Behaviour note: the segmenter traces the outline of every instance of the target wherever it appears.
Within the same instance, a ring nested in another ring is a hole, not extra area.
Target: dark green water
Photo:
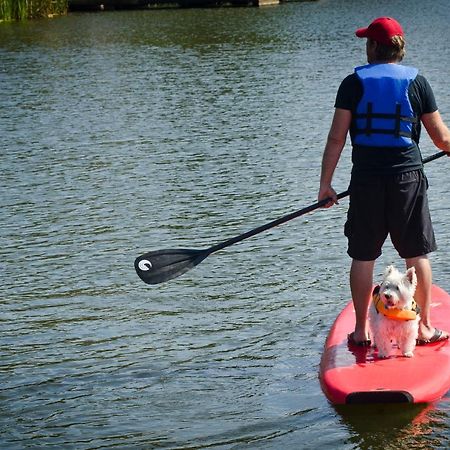
[[[336,409],[329,405],[320,389],[317,373],[324,340],[333,320],[348,300],[348,260],[343,229],[347,204],[303,217],[214,255],[183,277],[151,288],[143,284],[133,271],[134,258],[145,251],[170,247],[205,247],[315,202],[322,154],[338,83],[353,67],[364,63],[364,42],[353,37],[353,31],[381,14],[397,17],[407,30],[408,52],[405,63],[419,66],[432,85],[443,117],[450,123],[448,48],[450,12],[447,1],[361,1],[296,3],[267,8],[235,8],[74,14],[53,20],[0,25],[1,230],[0,239],[1,308],[0,327],[0,447],[7,449],[40,448],[71,449],[126,448],[378,449],[447,448],[450,437],[449,397],[429,407]],[[430,200],[439,249],[432,257],[435,283],[450,291],[450,217],[446,203],[449,165],[445,157],[426,166],[430,184]],[[336,189],[347,189],[351,153],[346,149],[336,175]],[[379,275],[388,263],[402,264],[389,245],[376,268]],[[436,151],[428,139],[423,138],[422,153],[428,156]]]

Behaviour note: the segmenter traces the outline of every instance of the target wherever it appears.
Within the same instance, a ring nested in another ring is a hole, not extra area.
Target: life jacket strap
[[[364,134],[367,136],[374,134],[379,134],[394,135],[396,138],[401,136],[411,138],[412,134],[411,132],[401,131],[401,122],[417,123],[418,121],[416,117],[405,116],[401,115],[401,106],[398,102],[396,105],[396,112],[392,114],[388,113],[373,113],[373,102],[367,102],[367,112],[355,114],[354,119],[366,119],[366,127],[361,129],[355,129],[355,134]],[[372,123],[372,119],[385,119],[394,120],[394,129],[381,129],[373,128]]]

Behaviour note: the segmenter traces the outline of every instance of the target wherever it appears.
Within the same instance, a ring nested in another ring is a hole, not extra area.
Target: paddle
[[[200,263],[211,254],[262,232],[320,208],[330,201],[329,197],[304,208],[286,215],[261,226],[217,244],[205,249],[166,249],[148,252],[138,257],[135,261],[135,269],[139,277],[147,284],[158,284],[180,276]],[[445,152],[439,152],[423,160],[424,164],[434,160],[446,154]],[[347,190],[338,194],[336,198],[341,199],[349,195],[349,191]]]

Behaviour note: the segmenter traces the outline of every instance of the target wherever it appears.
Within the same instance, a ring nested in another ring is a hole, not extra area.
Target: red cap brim
[[[365,28],[360,28],[355,31],[355,34],[356,36],[361,38],[368,37],[367,35],[368,27],[363,27]]]

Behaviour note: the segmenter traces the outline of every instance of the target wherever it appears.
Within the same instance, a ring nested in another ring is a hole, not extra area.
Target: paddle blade
[[[158,284],[177,277],[181,275],[194,267],[204,260],[210,253],[208,250],[183,249],[167,249],[165,250],[152,251],[139,256],[135,261],[135,269],[139,277],[147,284]]]

